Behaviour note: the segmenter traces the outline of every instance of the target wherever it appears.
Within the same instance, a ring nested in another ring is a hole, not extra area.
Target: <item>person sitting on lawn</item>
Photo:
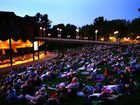
[[[130,78],[129,81],[129,83],[125,85],[127,93],[129,94],[133,93],[136,89],[136,85],[137,85],[134,79],[132,78]]]
[[[34,82],[35,86],[37,86],[37,87],[41,86],[42,82],[41,78],[37,75],[35,78],[35,82],[34,80],[35,84]]]
[[[5,100],[7,104],[10,104],[17,101],[22,99],[23,97],[22,93],[20,96],[17,96],[16,91],[14,88],[13,90],[11,86],[8,86],[8,88],[6,94],[6,100]]]
[[[79,83],[77,77],[73,77],[71,83],[66,86],[66,87],[68,90],[68,94],[71,95],[75,95],[76,94],[78,89],[79,89]]]
[[[37,91],[34,96],[28,95],[29,94],[25,95],[25,99],[27,99],[30,103],[31,104],[45,103],[46,102],[48,97],[47,96],[46,90],[45,87],[43,87]]]

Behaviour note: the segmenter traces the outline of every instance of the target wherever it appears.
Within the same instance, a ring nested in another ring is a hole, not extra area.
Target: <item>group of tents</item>
[[[33,45],[31,41],[27,40],[24,42],[24,41],[20,39],[17,41],[16,41],[12,39],[11,40],[11,47],[14,52],[17,53],[17,48],[28,48],[26,47],[30,48],[28,47],[33,47]],[[5,50],[11,49],[10,48],[10,40],[8,39],[5,41],[0,40],[0,50],[2,50],[2,54],[5,54]]]

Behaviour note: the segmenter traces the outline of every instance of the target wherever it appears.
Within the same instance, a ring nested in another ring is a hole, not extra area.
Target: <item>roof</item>
[[[12,12],[0,11],[0,17],[15,17],[16,16],[14,12]]]

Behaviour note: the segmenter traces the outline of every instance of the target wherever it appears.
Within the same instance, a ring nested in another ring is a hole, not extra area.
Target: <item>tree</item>
[[[99,18],[95,18],[93,23],[94,25],[94,34],[96,29],[97,31],[98,29],[98,38],[101,37],[109,38],[107,37],[110,35],[108,35],[110,31],[109,29],[109,25],[108,21],[103,18],[105,17],[97,17]]]
[[[48,15],[46,14],[45,13],[42,17],[41,20],[42,18],[41,22],[42,20],[42,23],[46,29],[50,28],[51,26],[52,21],[48,19]]]
[[[68,35],[72,36],[69,38],[71,38],[75,39],[76,37],[76,31],[77,27],[76,26],[71,24],[67,24],[64,31],[65,33],[65,39],[67,36]]]
[[[35,19],[37,23],[41,23],[42,21],[42,14],[38,13],[35,15]]]
[[[62,29],[61,33],[61,37],[65,36],[64,35],[64,33],[65,25],[63,24],[57,24],[59,25],[54,25],[51,30],[51,36],[57,38],[58,38],[58,35],[60,32],[59,30],[59,33],[58,32],[57,28]]]
[[[128,30],[130,36],[131,34],[131,37],[137,37],[135,36],[140,35],[140,18],[135,18],[135,20],[134,18],[128,26]]]
[[[108,41],[109,36],[114,34],[114,31],[118,31],[119,32],[118,37],[121,38],[125,36],[128,32],[127,29],[127,25],[128,27],[129,22],[123,19],[118,19],[112,20],[108,21],[110,20],[105,20],[104,17],[99,17],[95,19],[93,23],[94,23],[94,27],[96,31],[97,28],[98,32],[98,36],[100,37],[104,37],[106,41],[107,39]]]
[[[40,31],[40,27],[42,27],[44,29],[45,27],[45,34],[48,34],[49,33],[49,29],[51,26],[52,21],[48,19],[48,15],[46,14],[43,15],[39,13],[38,13],[34,16],[35,18],[36,23],[40,24],[37,26],[39,27],[36,27],[37,32],[35,33],[38,33],[38,36],[40,32],[38,31]]]
[[[83,26],[80,30],[80,35],[83,39],[83,37],[88,37],[90,39],[94,39],[94,27],[91,23],[91,25],[87,25]]]
[[[114,19],[116,20],[111,20],[110,23],[111,23],[110,26],[111,32],[113,35],[114,31],[118,31],[120,33],[118,34],[119,36],[117,37],[121,38],[126,36],[128,32],[127,31],[127,27],[129,23],[129,22],[123,19]]]

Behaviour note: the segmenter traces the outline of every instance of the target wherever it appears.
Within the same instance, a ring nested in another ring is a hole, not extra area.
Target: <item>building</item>
[[[14,14],[16,13],[12,12],[6,12],[0,11],[0,40],[3,40],[4,41],[10,38],[15,39],[13,40],[18,40],[20,39],[25,40],[30,39],[28,40],[32,40],[34,36],[38,36],[39,34],[39,24],[35,22],[35,17],[31,17],[26,15],[25,17],[21,17]]]

